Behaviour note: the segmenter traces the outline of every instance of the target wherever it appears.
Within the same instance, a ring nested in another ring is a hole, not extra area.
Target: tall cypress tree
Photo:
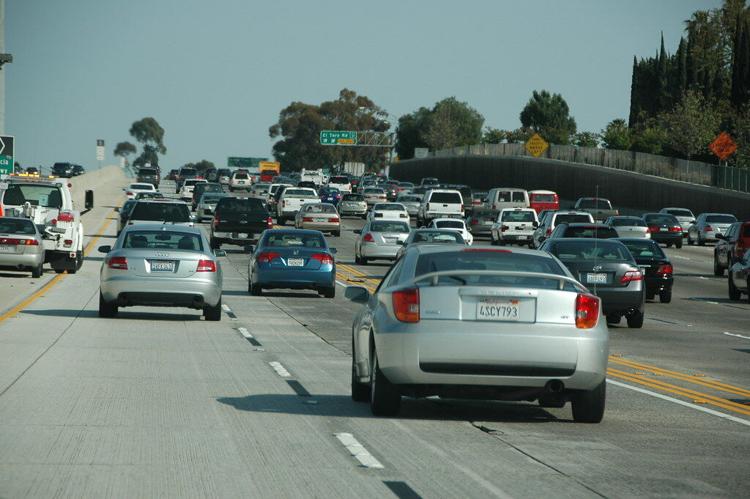
[[[684,93],[687,89],[687,76],[686,55],[687,57],[685,40],[682,36],[675,56],[675,79],[672,88],[673,99],[679,101]]]
[[[639,69],[636,56],[634,56],[633,63],[631,81],[630,109],[629,116],[629,127],[633,127],[635,124],[641,108],[640,99],[640,95],[638,89],[638,77]]]
[[[732,71],[731,101],[735,109],[741,109],[744,104],[750,101],[750,16],[745,16],[744,20],[739,18],[735,38]]]

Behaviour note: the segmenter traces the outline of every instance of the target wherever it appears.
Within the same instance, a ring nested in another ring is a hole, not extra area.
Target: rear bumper
[[[16,270],[24,268],[35,268],[44,262],[45,254],[43,250],[40,250],[34,253],[28,253],[28,247],[26,247],[26,251],[22,254],[12,254],[0,253],[0,268],[7,270]]]
[[[647,276],[645,280],[647,293],[650,294],[657,294],[664,290],[668,291],[672,289],[673,285],[673,277],[668,278],[658,277],[649,277]]]
[[[360,247],[360,255],[365,258],[395,259],[399,249],[402,246],[396,245],[392,246],[388,245],[362,244]]]
[[[255,268],[251,277],[253,283],[264,288],[309,289],[313,289],[317,290],[325,288],[330,288],[335,286],[335,267],[329,267],[328,269],[312,270],[282,270]]]
[[[307,230],[317,230],[322,232],[341,231],[341,226],[337,223],[324,223],[304,222],[301,224],[301,228]]]
[[[681,242],[683,238],[682,232],[666,233],[655,232],[651,234],[650,239],[658,243],[673,243]]]
[[[100,282],[100,290],[105,300],[109,302],[116,302],[120,306],[144,305],[149,306],[181,306],[193,308],[199,308],[206,305],[211,306],[218,304],[221,298],[222,289],[220,284],[214,280],[191,278],[153,278],[112,276]]]
[[[601,298],[604,314],[626,314],[636,310],[643,310],[645,301],[644,287],[640,286],[636,289],[620,288],[608,288],[604,289],[600,288],[595,291],[592,286],[588,289]]]

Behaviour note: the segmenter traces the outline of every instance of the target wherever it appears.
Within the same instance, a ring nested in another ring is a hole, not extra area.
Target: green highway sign
[[[243,157],[228,157],[227,167],[246,168],[259,168],[259,164],[263,161],[267,161],[267,158]]]
[[[10,174],[14,172],[14,137],[10,136],[0,136],[0,174]]]
[[[346,145],[351,146],[357,144],[357,131],[325,130],[320,132],[320,145]]]

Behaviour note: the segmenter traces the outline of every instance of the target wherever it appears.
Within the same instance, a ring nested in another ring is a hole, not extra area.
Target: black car
[[[609,239],[618,237],[616,230],[608,225],[596,223],[559,223],[555,228],[548,239],[569,238],[586,238]]]
[[[51,169],[51,174],[57,177],[69,178],[74,176],[79,175],[83,172],[83,167],[66,162],[58,162],[54,163]]]
[[[621,241],[612,239],[576,238],[547,239],[539,248],[552,254],[562,261],[574,277],[602,300],[602,307],[608,323],[617,324],[624,315],[630,328],[641,328],[643,324],[646,292],[643,275],[631,253]]]
[[[657,294],[661,303],[670,303],[672,298],[673,276],[673,267],[669,259],[656,242],[651,240],[639,238],[620,238],[619,240],[626,246],[643,272],[645,277],[646,287],[646,299],[653,299]]]
[[[138,169],[137,176],[137,182],[148,183],[152,184],[156,188],[158,189],[160,181],[160,176],[159,172],[156,168],[150,167],[143,167]]]
[[[273,229],[273,222],[264,204],[260,199],[252,198],[224,197],[219,200],[216,206],[214,218],[211,224],[210,239],[210,245],[212,249],[218,249],[223,244],[229,244],[247,246],[257,241],[265,229]]]
[[[669,214],[659,213],[647,213],[642,216],[647,225],[651,236],[651,240],[664,244],[668,247],[674,246],[678,249],[682,247],[683,241],[683,230],[681,224],[675,216]]]
[[[77,176],[81,175],[85,173],[85,169],[80,165],[74,164],[72,166],[72,173],[71,171],[72,176]]]

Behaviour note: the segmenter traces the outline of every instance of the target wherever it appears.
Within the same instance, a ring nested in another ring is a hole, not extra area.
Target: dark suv
[[[53,164],[51,171],[52,175],[59,177],[68,178],[78,175],[82,174],[84,170],[82,166],[70,163],[64,162],[59,162]]]
[[[152,184],[158,189],[160,181],[160,177],[159,172],[156,168],[147,167],[143,167],[138,170],[137,177],[137,182],[148,183]]]

